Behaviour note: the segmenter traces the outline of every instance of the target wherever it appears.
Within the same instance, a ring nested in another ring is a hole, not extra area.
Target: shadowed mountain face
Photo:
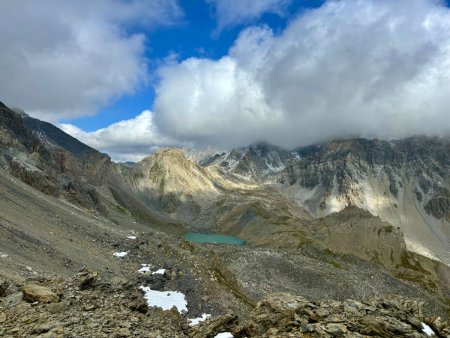
[[[335,141],[289,151],[266,143],[260,143],[218,154],[185,152],[178,149],[163,149],[132,165],[112,163],[109,157],[82,143],[52,125],[14,111],[0,103],[0,164],[5,189],[14,193],[10,199],[20,196],[21,187],[7,175],[13,176],[60,202],[45,202],[45,206],[54,204],[63,209],[67,203],[97,216],[99,211],[112,224],[139,224],[164,231],[171,235],[178,235],[190,230],[205,232],[218,232],[239,237],[247,241],[246,256],[241,266],[248,266],[251,276],[235,267],[230,257],[229,268],[241,271],[244,285],[259,285],[255,278],[268,279],[267,285],[260,285],[263,290],[299,292],[295,275],[287,274],[287,284],[291,289],[283,289],[272,268],[264,272],[257,271],[251,260],[275,262],[281,266],[298,265],[297,258],[287,262],[294,253],[302,263],[310,256],[324,264],[324,269],[343,269],[336,257],[343,257],[351,278],[363,278],[364,283],[373,283],[368,277],[355,276],[363,261],[375,264],[392,278],[398,278],[439,299],[449,297],[450,271],[449,266],[450,230],[450,140],[421,137],[392,141],[356,139]],[[314,280],[307,291],[316,296],[316,283],[325,286],[327,279],[320,275],[322,284]],[[8,224],[21,223],[10,211]],[[107,226],[102,226],[102,230],[95,230],[96,236],[102,237]],[[273,251],[273,256],[265,258],[265,247]],[[25,199],[34,201],[38,195],[31,193]],[[64,218],[71,219],[70,213],[64,210]],[[39,235],[39,242],[47,241]],[[52,217],[45,213],[44,220]],[[13,249],[9,242],[4,246]]]
[[[26,115],[17,113],[2,104],[0,108],[0,165],[14,175],[42,192],[56,196],[62,195],[68,200],[87,208],[90,208],[105,212],[95,187],[102,184],[108,175],[111,168],[111,162],[109,157],[89,147],[63,132],[51,124],[37,120]]]

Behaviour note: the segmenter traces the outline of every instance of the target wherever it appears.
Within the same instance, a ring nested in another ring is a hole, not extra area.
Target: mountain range
[[[186,293],[191,304],[190,313],[200,316],[204,310],[216,315],[231,311],[246,318],[256,302],[273,292],[288,292],[317,300],[330,298],[366,300],[370,297],[398,294],[423,300],[430,315],[448,316],[446,305],[450,298],[450,139],[419,136],[398,140],[341,139],[289,150],[262,142],[224,152],[199,151],[171,148],[162,149],[135,163],[114,163],[108,156],[82,143],[51,124],[36,119],[0,104],[0,184],[1,190],[0,237],[0,274],[11,286],[11,296],[32,276],[55,274],[68,278],[85,266],[99,271],[104,281],[126,278],[145,257],[173,272],[162,281],[138,275],[132,283],[153,283],[154,289],[178,288]],[[184,241],[182,235],[188,231],[223,234],[238,237],[248,242],[245,247],[216,246],[208,244],[204,247]],[[124,268],[112,254],[115,249],[128,252],[129,268]],[[0,311],[10,314],[15,305],[7,306],[2,303]],[[126,237],[134,237],[143,237],[136,245]],[[32,326],[24,326],[27,333],[33,332]],[[32,316],[34,310],[29,308],[26,316]],[[48,285],[56,282],[50,278]]]

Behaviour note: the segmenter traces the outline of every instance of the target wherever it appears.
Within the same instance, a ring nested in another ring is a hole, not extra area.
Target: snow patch
[[[116,257],[122,258],[123,257],[127,256],[128,252],[115,252],[112,254]]]
[[[156,307],[160,307],[164,310],[169,310],[175,306],[179,312],[187,312],[187,302],[183,293],[176,291],[161,291],[151,290],[150,287],[144,287],[142,286],[139,288],[145,292],[144,298],[146,299],[148,306]]]
[[[268,162],[267,157],[265,160],[265,163],[268,168],[269,169],[263,172],[266,174],[271,172],[273,173],[277,173],[282,171],[286,168],[285,165],[281,164],[281,165],[275,167]]]
[[[252,177],[251,178],[251,174],[244,175],[236,174],[238,173],[233,173],[233,177],[234,176],[239,179],[246,181],[250,181]]]
[[[9,257],[9,255],[5,253],[1,252],[0,253],[0,258],[5,259]]]
[[[35,274],[37,274],[37,272],[33,270],[33,268],[29,266],[25,266],[27,267],[25,269],[29,272]]]
[[[158,270],[152,273],[153,274],[164,274],[165,273],[165,269],[158,269]]]
[[[218,333],[214,338],[234,338],[234,336],[230,333],[232,332],[220,332],[222,333]]]
[[[294,159],[298,161],[301,160],[301,156],[296,152],[292,152],[291,154],[293,155]]]
[[[189,323],[189,326],[193,326],[197,325],[201,322],[202,322],[211,317],[211,316],[212,315],[203,313],[201,317],[190,319],[188,319]]]
[[[150,269],[151,265],[149,264],[141,264],[142,267],[138,270],[138,272],[143,274],[150,271]]]
[[[126,238],[129,239],[134,240],[138,237],[136,236],[127,236]]]
[[[435,332],[431,329],[431,327],[426,324],[422,322],[421,324],[422,326],[422,332],[426,334],[428,337],[435,336]]]
[[[227,158],[224,162],[226,162],[227,166],[227,169],[230,171],[234,170],[237,166],[238,166],[239,162],[238,160],[232,159]]]

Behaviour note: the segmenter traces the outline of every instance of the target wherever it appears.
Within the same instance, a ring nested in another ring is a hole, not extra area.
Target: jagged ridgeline
[[[237,336],[288,336],[288,331],[315,337],[355,334],[420,337],[424,335],[422,323],[442,336],[449,333],[440,317],[447,318],[450,295],[450,140],[446,138],[415,137],[393,141],[357,139],[339,140],[288,150],[262,142],[224,152],[198,151],[170,148],[162,149],[136,163],[115,163],[106,155],[84,144],[52,125],[0,104],[0,324],[0,335],[33,336],[48,334],[72,336],[92,335],[139,336],[150,330],[159,331],[161,335],[203,337],[227,331]],[[183,293],[188,313],[166,312],[146,304],[140,286],[153,291]],[[188,232],[230,235],[246,241],[244,246],[200,244],[185,241],[182,236]],[[22,292],[50,288],[52,305],[22,299]],[[210,314],[212,319],[193,328],[188,325],[187,319],[200,317]],[[285,310],[286,299],[295,299],[295,307]],[[66,320],[74,315],[78,322]]]

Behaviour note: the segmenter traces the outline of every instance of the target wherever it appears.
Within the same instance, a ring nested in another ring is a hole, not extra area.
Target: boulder
[[[49,288],[42,286],[34,284],[27,284],[22,290],[24,300],[31,303],[35,302],[48,303],[53,303],[59,301],[59,297]]]
[[[78,284],[78,286],[80,290],[84,290],[94,286],[98,276],[98,273],[87,268],[83,268],[76,276],[75,278]]]

